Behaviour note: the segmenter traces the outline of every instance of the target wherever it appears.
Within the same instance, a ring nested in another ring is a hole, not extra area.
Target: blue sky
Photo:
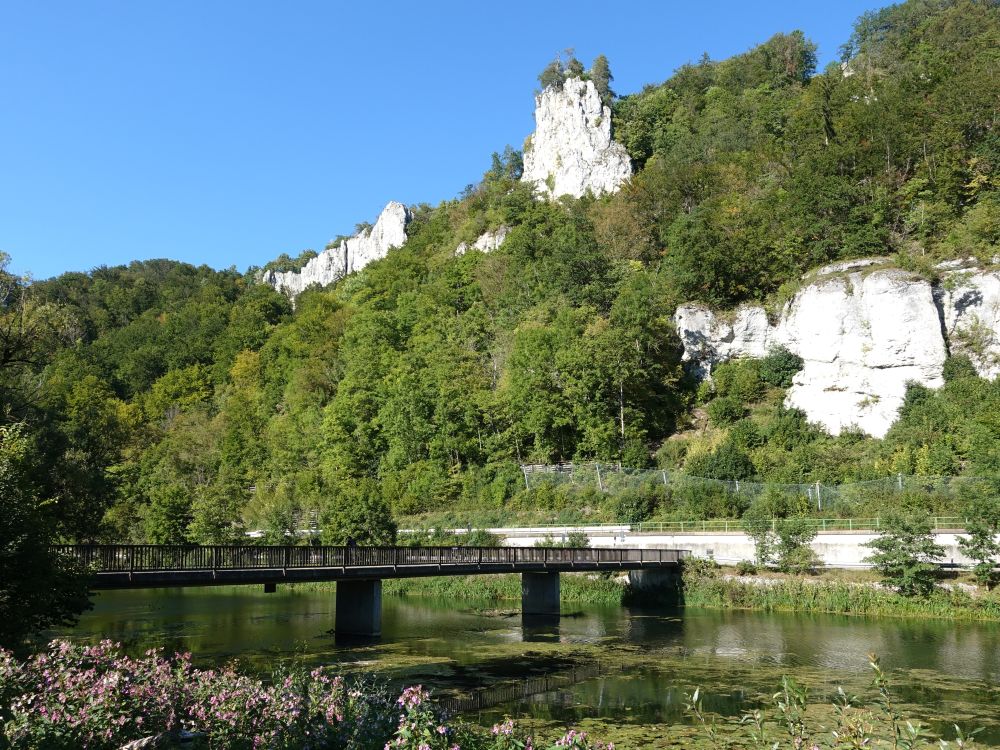
[[[675,68],[706,53],[717,59],[744,51],[778,31],[801,29],[818,44],[821,66],[835,59],[857,16],[874,5],[869,2],[650,2],[646,3],[446,2],[267,2],[0,0],[0,249],[12,256],[13,270],[40,278],[143,258],[167,257],[218,268],[259,266],[283,252],[296,254],[374,218],[388,200],[435,203],[454,196],[488,167],[490,154],[508,143],[518,147],[533,128],[533,93],[538,72],[561,50],[571,46],[586,65],[601,52],[610,59],[616,92],[629,93],[668,77]]]

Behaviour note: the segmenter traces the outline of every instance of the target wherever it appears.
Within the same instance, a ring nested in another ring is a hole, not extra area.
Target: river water
[[[67,636],[84,641],[112,638],[134,652],[153,647],[192,652],[197,663],[207,666],[239,658],[248,668],[266,670],[278,660],[296,658],[311,664],[334,665],[344,673],[379,672],[397,684],[424,684],[471,720],[488,724],[508,714],[547,736],[566,726],[582,726],[615,741],[620,748],[681,746],[691,723],[683,708],[685,694],[700,686],[707,709],[725,721],[766,703],[786,674],[806,686],[817,700],[831,698],[839,685],[859,696],[871,696],[868,653],[878,653],[904,711],[947,737],[954,722],[966,729],[983,727],[980,743],[1000,747],[1000,628],[998,624],[680,609],[583,606],[558,621],[524,626],[518,613],[495,610],[496,604],[385,596],[383,603],[383,636],[378,642],[337,643],[329,631],[334,621],[333,589],[282,587],[272,595],[252,586],[214,589],[173,589],[99,593],[94,607]]]

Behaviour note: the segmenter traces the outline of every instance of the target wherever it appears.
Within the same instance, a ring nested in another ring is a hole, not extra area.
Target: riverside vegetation
[[[536,742],[508,718],[486,729],[447,716],[421,686],[406,687],[398,697],[379,682],[364,678],[345,679],[321,669],[281,668],[266,680],[248,676],[229,666],[216,670],[195,669],[188,653],[168,659],[155,649],[136,659],[125,655],[111,641],[85,647],[54,640],[46,651],[22,662],[0,649],[0,741],[8,748],[122,748],[135,741],[171,748],[184,736],[189,747],[222,748],[328,748],[424,750],[555,750],[562,748],[610,750],[614,747],[573,728],[550,742]],[[685,747],[857,748],[883,746],[897,748],[942,747],[924,729],[902,716],[876,656],[871,658],[873,678],[869,697],[859,698],[839,690],[832,705],[825,708],[809,699],[808,692],[788,677],[769,701],[745,713],[739,722],[721,721],[704,707],[699,689],[687,695],[686,706],[696,734],[680,736]],[[974,732],[956,727],[955,747],[970,747]]]

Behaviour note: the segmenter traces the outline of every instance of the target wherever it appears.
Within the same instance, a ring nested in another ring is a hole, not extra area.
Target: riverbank
[[[740,577],[725,569],[685,575],[685,605],[706,608],[764,611],[821,613],[862,616],[939,618],[992,621],[1000,621],[1000,596],[971,585],[940,586],[928,597],[903,596],[873,580],[860,576],[847,577],[837,575],[797,576],[768,574]]]
[[[712,609],[820,613],[861,616],[933,618],[991,621],[1000,621],[1000,595],[967,583],[948,583],[927,597],[906,597],[881,585],[873,573],[861,571],[828,571],[812,576],[796,576],[773,573],[739,576],[733,568],[691,570],[684,576],[684,603],[688,606]],[[521,594],[520,576],[515,575],[439,577],[385,580],[382,589],[386,595],[434,597],[481,603],[519,602]],[[636,591],[629,587],[627,576],[607,576],[581,573],[561,575],[561,601],[568,606],[590,604],[614,606],[658,603],[655,591]]]
[[[389,579],[383,580],[383,594],[399,596],[418,596],[465,600],[483,603],[511,602],[519,608],[521,597],[521,578],[519,573],[487,576],[448,576],[419,578]],[[560,577],[560,598],[563,605],[592,605],[621,606],[630,594],[627,578],[591,573],[562,573]]]

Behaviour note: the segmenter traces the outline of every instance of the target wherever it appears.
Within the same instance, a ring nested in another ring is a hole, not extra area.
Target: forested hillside
[[[670,315],[678,303],[697,299],[723,308],[748,299],[782,299],[804,270],[830,260],[893,254],[900,265],[930,273],[941,258],[972,255],[991,263],[1000,240],[1000,7],[993,1],[912,1],[861,17],[840,63],[818,73],[814,47],[800,32],[782,34],[738,57],[683,66],[663,83],[613,100],[614,135],[627,149],[637,173],[621,192],[602,198],[539,200],[521,177],[522,154],[510,148],[496,155],[481,180],[439,206],[414,206],[406,245],[328,289],[309,289],[293,302],[258,281],[258,269],[220,271],[164,260],[70,274],[30,284],[2,272],[0,376],[3,428],[0,480],[47,532],[68,540],[224,542],[261,528],[272,541],[314,516],[328,541],[391,539],[392,518],[445,509],[557,511],[567,499],[526,490],[518,464],[597,460],[675,469],[714,478],[833,482],[907,474],[1000,474],[1000,385],[982,380],[957,357],[941,392],[914,389],[898,423],[884,442],[849,433],[833,439],[781,403],[795,361],[736,362],[700,387],[685,375]],[[662,495],[653,511],[663,517],[743,511]],[[489,253],[455,248],[500,225],[511,229],[501,248]],[[611,520],[613,501],[575,502],[575,511]],[[556,77],[584,73],[572,60],[555,64]],[[272,264],[278,271],[299,268],[312,253]]]

